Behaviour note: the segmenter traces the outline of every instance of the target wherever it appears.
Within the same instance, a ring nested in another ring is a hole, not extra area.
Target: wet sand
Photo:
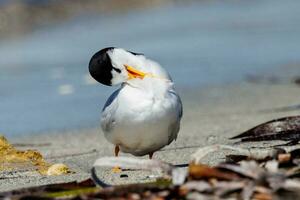
[[[228,138],[236,135],[256,125],[275,118],[299,114],[299,106],[289,107],[300,104],[300,86],[293,84],[261,84],[242,83],[235,85],[230,85],[218,87],[211,87],[182,90],[181,94],[184,106],[184,116],[182,122],[182,126],[177,141],[166,147],[154,155],[154,159],[160,159],[175,164],[184,164],[188,163],[191,153],[195,152],[197,148],[212,144],[234,144]],[[79,181],[89,177],[89,171],[95,159],[99,157],[113,155],[113,146],[104,139],[99,127],[89,129],[36,135],[19,137],[8,137],[9,141],[15,144],[18,148],[25,149],[31,148],[39,150],[45,157],[47,161],[55,163],[60,162],[67,164],[75,173],[70,175],[62,176],[51,176],[53,177],[42,176],[35,172],[22,172],[6,173],[1,175],[0,184],[0,191],[8,191],[14,189],[26,187],[78,180]],[[126,171],[119,174],[112,174],[109,169],[98,169],[99,176],[106,182],[112,184],[116,184],[151,181],[150,175],[154,175],[141,171]],[[202,161],[208,164],[213,164],[221,161],[224,157],[224,153],[214,153]],[[255,143],[249,143],[242,146],[255,146]],[[271,143],[259,143],[259,145],[267,146]],[[125,174],[129,177],[120,178],[120,174]],[[127,154],[121,154],[121,156],[131,156]]]

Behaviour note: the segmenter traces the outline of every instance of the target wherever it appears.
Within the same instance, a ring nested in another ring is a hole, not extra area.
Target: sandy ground
[[[218,87],[200,88],[192,90],[188,89],[181,92],[184,108],[184,117],[182,121],[182,127],[177,140],[154,155],[155,159],[160,159],[175,164],[184,164],[188,163],[191,153],[195,152],[197,148],[213,144],[234,144],[228,138],[238,134],[256,125],[269,120],[280,117],[299,114],[299,106],[294,108],[284,109],[279,109],[299,104],[300,94],[300,87],[292,84],[279,84],[275,85],[267,84],[256,84],[242,83],[238,85],[234,85]],[[0,181],[0,191],[6,191],[19,188],[55,183],[78,180],[79,181],[89,177],[89,171],[95,159],[102,156],[109,156],[113,155],[113,146],[105,140],[99,128],[76,131],[67,131],[63,133],[58,133],[44,134],[19,138],[7,138],[13,143],[24,149],[38,149],[45,157],[50,162],[62,162],[68,165],[75,173],[70,175],[49,177],[40,175],[35,172],[18,172],[2,173]],[[109,169],[99,169],[98,172],[100,177],[107,183],[114,184],[151,181],[151,173],[140,171],[126,171],[119,174],[112,174]],[[224,154],[214,153],[202,161],[208,164],[213,164],[220,161],[224,158]],[[26,146],[21,147],[20,144],[29,144]],[[121,156],[131,156],[127,154],[121,154]],[[121,179],[120,175],[128,175]],[[252,143],[247,145],[253,146],[256,144]],[[267,142],[262,145],[269,145]]]

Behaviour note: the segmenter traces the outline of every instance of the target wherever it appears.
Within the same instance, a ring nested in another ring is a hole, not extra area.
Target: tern
[[[109,97],[102,110],[101,119],[101,127],[107,140],[115,145],[115,156],[118,156],[120,150],[125,153],[129,153],[135,156],[141,156],[148,155],[151,160],[153,153],[176,140],[180,127],[180,123],[182,116],[182,105],[180,97],[174,89],[174,84],[169,74],[156,62],[147,58],[142,54],[128,51],[121,48],[109,47],[101,50],[94,54],[89,63],[89,70],[90,74],[94,79],[102,84],[109,86],[120,85],[120,87]]]

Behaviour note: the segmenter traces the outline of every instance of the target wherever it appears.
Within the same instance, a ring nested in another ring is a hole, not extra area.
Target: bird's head
[[[133,79],[143,79],[144,77],[149,75],[154,76],[154,74],[163,74],[160,76],[168,78],[168,74],[155,62],[147,59],[141,54],[132,52],[119,48],[112,47],[108,47],[101,50],[93,55],[89,63],[89,71],[92,77],[99,82],[105,85],[116,85],[127,81]]]

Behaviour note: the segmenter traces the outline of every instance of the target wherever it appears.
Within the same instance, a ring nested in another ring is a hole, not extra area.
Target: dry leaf
[[[214,178],[224,180],[235,180],[239,179],[239,176],[233,173],[229,172],[222,171],[216,168],[207,166],[208,165],[197,165],[192,163],[192,164],[189,165],[189,176],[194,179],[207,179]]]
[[[241,139],[242,142],[251,141],[257,141],[278,140],[289,141],[288,145],[289,144],[296,144],[300,139],[300,116],[289,116],[291,117],[286,117],[273,120],[266,122],[246,131],[243,133],[229,139]]]

